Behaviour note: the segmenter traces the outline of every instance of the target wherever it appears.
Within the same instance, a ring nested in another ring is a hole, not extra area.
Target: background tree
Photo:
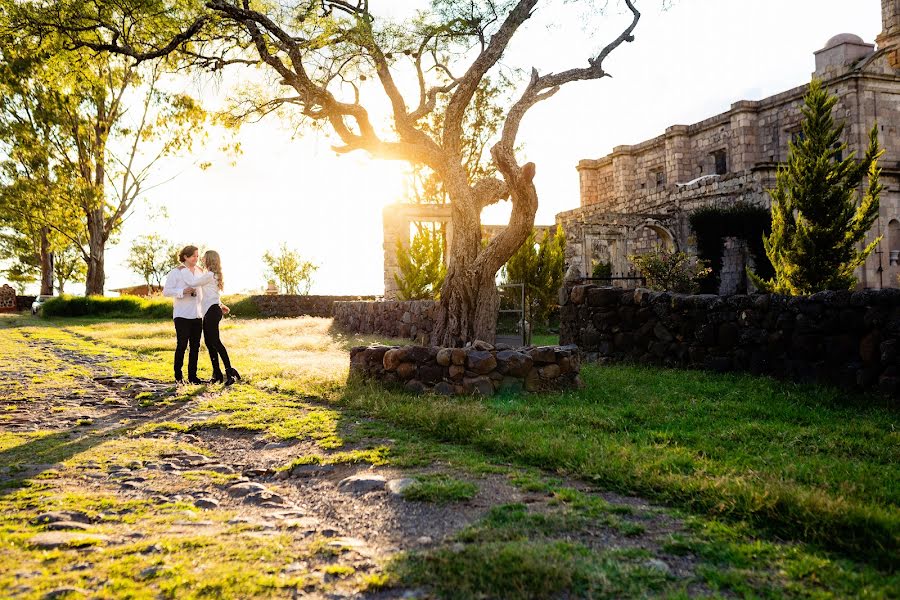
[[[0,50],[7,68],[1,70],[4,95],[0,140],[39,166],[38,177],[20,169],[17,179],[39,180],[45,189],[40,202],[30,204],[30,217],[55,230],[82,249],[82,256],[87,265],[86,294],[103,294],[105,282],[105,250],[107,242],[120,228],[142,193],[151,187],[152,169],[162,158],[191,148],[193,140],[203,134],[204,111],[188,95],[166,92],[160,85],[165,63],[143,64],[127,56],[61,48],[64,41],[54,34],[31,40],[9,30],[8,21],[0,34]],[[50,213],[60,217],[52,222],[46,221]],[[52,213],[48,209],[49,201],[56,204]]]
[[[533,324],[538,323],[547,324],[551,312],[556,304],[559,290],[563,283],[565,272],[564,266],[565,236],[561,226],[549,232],[538,242],[534,228],[520,248],[513,255],[504,267],[502,273],[503,283],[523,283],[525,290],[525,303],[526,319]]]
[[[438,299],[446,272],[444,261],[444,238],[441,230],[420,225],[407,248],[399,240],[396,248],[399,272],[393,278],[398,286],[398,296],[402,300]]]
[[[848,149],[841,137],[844,125],[833,120],[831,111],[838,99],[828,93],[818,80],[813,80],[804,99],[802,133],[798,140],[790,142],[788,161],[777,170],[775,189],[771,191],[772,232],[764,240],[764,246],[775,273],[774,278],[765,281],[752,272],[747,271],[756,286],[770,292],[794,295],[810,294],[823,290],[853,289],[857,282],[853,271],[865,261],[881,240],[880,236],[860,250],[858,246],[878,217],[880,186],[877,160],[883,151],[879,149],[877,124],[870,131],[868,148],[862,160],[856,161],[852,153],[841,159]],[[865,177],[867,182],[862,198],[856,201]]]
[[[319,268],[314,263],[304,260],[298,252],[289,248],[286,243],[282,243],[278,254],[273,254],[268,251],[264,254],[263,259],[268,271],[268,276],[272,277],[279,282],[283,294],[308,294],[312,281],[313,273]]]
[[[79,283],[84,281],[87,271],[87,266],[82,257],[81,249],[72,243],[54,252],[53,269],[57,287],[57,292],[60,296],[65,293],[65,285],[69,282],[74,282]]]
[[[313,125],[327,127],[338,139],[337,152],[367,151],[372,157],[421,164],[435,173],[451,202],[454,233],[432,343],[455,347],[476,338],[494,340],[498,300],[495,275],[531,233],[538,204],[534,163],[520,164],[515,153],[521,121],[532,106],[553,96],[564,84],[607,77],[604,60],[623,43],[632,41],[640,15],[632,0],[624,0],[629,20],[621,33],[577,67],[541,75],[535,67],[517,92],[516,99],[502,108],[502,124],[489,152],[499,176],[471,177],[465,168],[465,119],[484,80],[502,69],[500,62],[520,28],[534,15],[558,15],[552,0],[433,0],[431,9],[402,24],[386,21],[369,9],[369,0],[323,0],[316,2],[234,3],[224,0],[189,3],[176,0],[145,2],[60,0],[53,3],[25,3],[3,0],[17,31],[31,36],[61,32],[71,45],[148,61],[173,54],[195,66],[217,69],[236,62],[263,65],[287,93],[245,99],[235,117],[256,117],[289,107]],[[508,226],[486,246],[481,245],[481,213],[484,207],[507,197],[513,203]],[[373,123],[366,105],[372,107],[370,79],[376,82],[391,108],[389,128]],[[427,123],[433,112],[440,129],[430,133]],[[412,94],[404,95],[405,81],[415,82]],[[558,11],[575,4],[561,1]]]
[[[179,264],[178,257],[178,249],[169,241],[154,233],[141,236],[135,239],[130,249],[126,264],[131,270],[142,277],[149,288],[155,287],[161,288],[168,272]]]

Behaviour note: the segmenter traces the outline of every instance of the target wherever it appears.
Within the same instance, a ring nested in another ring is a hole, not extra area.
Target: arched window
[[[888,234],[887,238],[889,253],[889,266],[896,266],[900,265],[900,221],[893,219],[888,223]]]

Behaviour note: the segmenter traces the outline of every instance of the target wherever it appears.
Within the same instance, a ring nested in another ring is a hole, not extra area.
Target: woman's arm
[[[206,271],[198,275],[193,274],[190,269],[185,269],[183,272],[183,276],[186,283],[194,287],[199,287],[211,282],[214,281],[214,274],[210,271]]]

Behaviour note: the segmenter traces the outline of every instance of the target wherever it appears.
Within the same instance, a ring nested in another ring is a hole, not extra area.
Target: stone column
[[[882,12],[882,20],[883,28],[880,34],[876,38],[876,42],[879,49],[888,49],[887,58],[889,65],[895,69],[900,69],[900,0],[881,0]]]
[[[730,121],[731,134],[728,151],[728,167],[730,173],[737,173],[751,169],[759,161],[758,124],[758,102],[748,101],[740,101],[733,104],[731,108]]]
[[[666,181],[668,185],[691,180],[691,166],[690,143],[687,125],[673,125],[666,129],[665,136],[665,157]]]
[[[613,167],[613,200],[609,210],[624,211],[633,211],[636,170],[636,163],[631,146],[623,145],[614,148],[611,155]]]

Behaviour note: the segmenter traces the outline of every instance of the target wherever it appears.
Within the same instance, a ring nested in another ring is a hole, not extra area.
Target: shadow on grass
[[[118,422],[122,419],[133,417],[134,409],[126,409],[104,415],[101,423],[88,426],[83,425],[44,435],[37,432],[37,437],[26,442],[0,451],[0,466],[9,467],[9,474],[5,477],[0,477],[0,497],[27,484],[28,480],[33,479],[48,471],[53,470],[60,464],[108,441],[124,437],[134,428],[135,424],[123,425]],[[189,406],[170,406],[154,413],[152,417],[161,421],[182,411],[190,410]],[[22,432],[23,436],[30,432]]]

